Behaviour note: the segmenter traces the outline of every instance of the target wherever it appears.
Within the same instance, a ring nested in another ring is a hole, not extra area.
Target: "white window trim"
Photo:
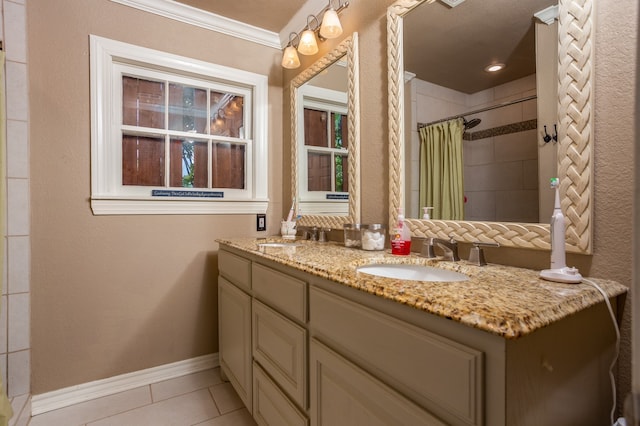
[[[333,214],[337,215],[348,214],[349,199],[331,200],[326,199],[327,194],[349,194],[344,192],[307,191],[308,174],[307,155],[308,150],[321,152],[324,148],[312,147],[306,147],[304,139],[304,120],[298,120],[298,134],[303,136],[298,138],[299,144],[298,150],[300,154],[298,171],[299,171],[298,181],[300,182],[299,193],[299,207],[303,214]],[[347,93],[306,84],[300,87],[298,95],[301,101],[297,103],[299,108],[298,117],[304,117],[304,108],[312,108],[348,114],[347,101]],[[345,148],[344,153],[348,152]]]
[[[266,212],[268,205],[268,83],[267,76],[222,66],[108,39],[90,34],[91,71],[91,207],[95,215],[136,214],[248,214]],[[243,198],[233,197],[232,191],[222,199],[208,199],[173,197],[150,197],[124,196],[118,193],[118,187],[114,182],[109,150],[114,130],[112,113],[108,105],[112,105],[114,91],[112,73],[115,63],[143,64],[151,68],[160,67],[230,82],[250,88],[253,99],[253,134],[252,161],[246,164],[247,187],[251,194]]]

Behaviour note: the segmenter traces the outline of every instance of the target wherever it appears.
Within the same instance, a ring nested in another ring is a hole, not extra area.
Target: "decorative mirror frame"
[[[566,249],[572,253],[592,254],[592,197],[591,184],[593,180],[593,53],[593,0],[559,0],[558,53],[558,175],[562,210],[568,221],[566,229]],[[389,137],[389,209],[390,223],[396,223],[398,208],[404,205],[404,141],[405,135],[404,96],[403,33],[403,16],[426,0],[398,0],[387,9],[388,93]],[[550,250],[550,224],[466,221],[406,219],[414,237],[454,238],[464,242],[498,242],[501,246],[545,250]]]
[[[354,33],[342,41],[338,46],[295,77],[290,83],[291,125],[291,157],[292,195],[297,197],[299,184],[298,179],[298,146],[299,142],[297,133],[298,121],[304,117],[298,117],[298,89],[307,82],[343,56],[347,58],[348,92],[348,112],[347,116],[349,145],[348,149],[349,177],[349,202],[348,215],[344,216],[320,215],[309,215],[303,214],[299,222],[301,226],[315,226],[329,228],[342,228],[344,223],[358,223],[361,217],[360,186],[360,108],[359,85],[358,34]]]

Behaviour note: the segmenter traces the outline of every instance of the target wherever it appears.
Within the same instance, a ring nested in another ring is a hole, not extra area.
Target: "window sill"
[[[229,201],[194,200],[174,199],[152,200],[128,199],[97,199],[95,198],[91,200],[91,208],[94,215],[196,215],[229,214],[247,214],[266,213],[268,205],[268,200]]]

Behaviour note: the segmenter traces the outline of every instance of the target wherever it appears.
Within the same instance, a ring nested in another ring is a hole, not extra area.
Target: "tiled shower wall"
[[[486,137],[464,142],[465,180],[465,193],[467,200],[465,207],[465,220],[538,222],[538,137],[536,129],[496,135],[502,127],[517,127],[527,121],[536,119],[536,99],[471,115],[467,119],[480,118],[482,123],[468,132],[478,134],[487,133]],[[411,80],[407,93],[411,94],[411,103],[407,105],[409,112],[407,135],[410,135],[406,155],[407,160],[406,191],[410,205],[410,217],[420,217],[419,192],[419,150],[420,142],[417,125],[507,102],[536,95],[536,83],[535,74],[508,83],[472,94],[466,94],[417,79]]]
[[[16,401],[27,400],[30,392],[30,216],[29,163],[29,118],[26,19],[26,0],[2,0],[2,15],[0,32],[6,57],[5,68],[6,128],[7,143],[6,154],[6,208],[5,275],[3,281],[0,323],[0,367],[2,375],[2,381],[9,397],[13,399],[14,412],[18,407]]]

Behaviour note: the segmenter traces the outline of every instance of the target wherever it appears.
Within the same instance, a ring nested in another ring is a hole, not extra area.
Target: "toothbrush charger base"
[[[565,268],[541,270],[540,277],[548,281],[558,282],[563,283],[576,284],[582,282],[582,277],[577,268],[571,267],[563,267]]]

